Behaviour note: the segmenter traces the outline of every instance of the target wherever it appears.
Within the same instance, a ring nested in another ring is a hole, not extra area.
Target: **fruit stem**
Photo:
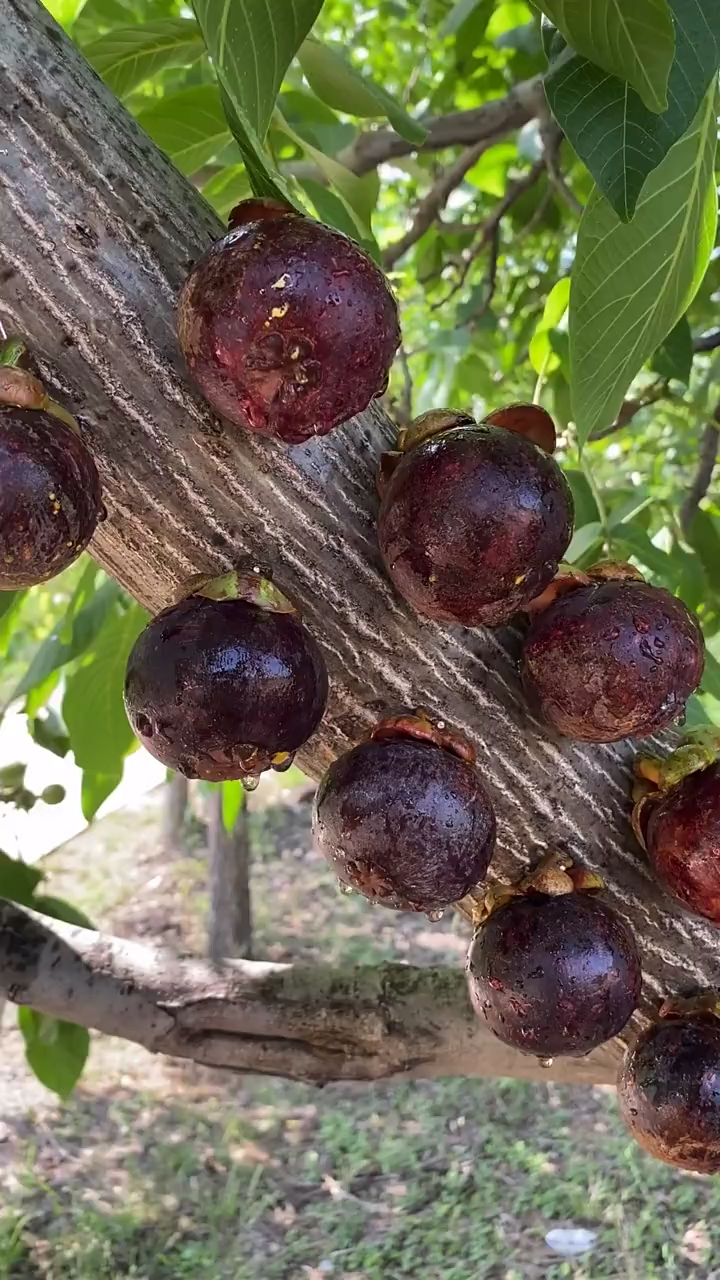
[[[713,990],[708,990],[690,997],[673,996],[664,999],[657,1012],[658,1019],[675,1018],[689,1018],[701,1016],[710,1016],[720,1019],[720,999],[717,992]]]
[[[644,782],[649,783],[658,791],[667,791],[695,772],[699,771],[717,762],[720,749],[720,735],[715,731],[711,731],[702,737],[695,738],[691,735],[666,758],[643,755],[638,756],[635,762],[634,771],[637,778]]]
[[[562,896],[575,892],[585,892],[604,888],[604,882],[597,874],[581,867],[576,867],[569,856],[553,851],[545,855],[536,866],[513,883],[490,885],[481,897],[474,898],[471,911],[473,923],[476,929],[486,923],[492,914],[514,897],[537,893],[549,896]]]
[[[220,575],[196,575],[184,584],[176,597],[178,601],[191,596],[198,596],[217,601],[241,601],[255,605],[265,610],[276,613],[294,614],[298,612],[297,608],[275,585],[268,576],[263,574],[257,565],[251,569],[237,568]]]
[[[11,367],[17,367],[20,363],[23,357],[27,355],[27,347],[23,340],[17,337],[10,337],[0,343],[0,366]]]
[[[414,740],[429,743],[456,756],[472,766],[477,762],[475,748],[464,735],[441,719],[433,718],[430,712],[422,708],[418,708],[411,712],[404,712],[383,718],[375,727],[370,734],[371,739],[376,740],[391,738],[410,738]]]

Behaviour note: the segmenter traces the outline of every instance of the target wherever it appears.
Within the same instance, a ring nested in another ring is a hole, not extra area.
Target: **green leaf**
[[[312,159],[331,182],[349,212],[357,230],[355,238],[363,241],[373,239],[371,227],[371,215],[377,201],[379,189],[379,180],[376,171],[359,178],[338,161],[327,156],[301,138],[287,122],[278,110],[275,114],[275,124]]]
[[[333,227],[357,241],[362,234],[359,230],[357,220],[348,209],[344,201],[330,189],[312,179],[300,179],[300,185],[309,198],[319,219],[324,223]],[[364,250],[378,262],[380,262],[380,250],[374,238],[368,239],[366,230],[363,238],[359,240]]]
[[[715,89],[714,85],[686,136],[677,143],[647,181],[631,224],[623,224],[596,188],[581,219],[572,277],[569,327],[573,408],[580,441],[585,441],[594,428],[608,425],[615,420],[631,380],[688,308],[703,278],[715,240],[717,208],[713,169],[716,147]]]
[[[667,336],[662,344],[656,351],[651,362],[651,369],[664,378],[677,380],[687,385],[690,379],[693,360],[693,343],[691,330],[686,316],[683,316]]]
[[[69,733],[76,763],[82,769],[97,774],[116,776],[126,753],[135,739],[125,713],[123,701],[124,676],[128,657],[135,640],[147,622],[147,615],[139,605],[133,603],[124,614],[111,616],[98,635],[88,659],[73,672],[67,681],[62,710],[63,717]]]
[[[705,667],[700,692],[710,694],[715,698],[720,699],[720,665],[708,648],[705,657]]]
[[[232,138],[218,89],[214,83],[192,87],[164,97],[136,115],[138,122],[154,141],[184,174],[192,174],[217,156],[219,152]]]
[[[123,776],[123,768],[121,763],[114,771],[106,773],[98,773],[91,770],[83,770],[81,789],[81,806],[83,815],[88,822],[92,821],[100,807],[119,785]]]
[[[4,656],[10,636],[14,630],[27,597],[27,590],[0,593],[0,654]]]
[[[609,73],[621,77],[633,86],[647,107],[654,112],[664,111],[667,106],[667,84],[675,50],[675,36],[671,14],[666,0],[544,0],[540,0],[541,7],[574,50]]]
[[[252,193],[252,189],[247,171],[244,165],[237,165],[228,167],[216,174],[206,183],[202,189],[203,196],[215,209],[221,218],[226,219],[233,207]]]
[[[663,585],[669,586],[672,581],[672,562],[668,553],[654,545],[643,528],[637,524],[625,523],[617,527],[613,534],[613,543],[622,547],[636,558],[654,576],[662,580]]]
[[[83,51],[93,67],[100,74],[111,89],[121,98],[166,67],[191,65],[201,57],[204,51],[202,36],[196,23],[187,19],[166,18],[151,22],[115,29],[84,47]]]
[[[593,547],[602,541],[603,527],[599,521],[593,521],[583,527],[577,528],[564,558],[568,563],[574,563]]]
[[[232,832],[245,800],[245,791],[240,781],[226,781],[221,784],[222,794],[222,819],[226,831]]]
[[[479,8],[488,9],[488,0],[457,0],[457,2],[440,25],[438,32],[440,37],[457,34],[463,25]],[[489,5],[490,13],[493,5]]]
[[[297,57],[307,82],[320,99],[334,109],[361,118],[373,118],[385,116],[398,134],[409,142],[421,144],[427,136],[426,129],[410,118],[404,109],[383,89],[353,67],[340,51],[310,36],[299,48]]]
[[[596,522],[599,523],[599,513],[596,501],[586,475],[582,471],[573,469],[564,469],[564,475],[570,485],[573,494],[575,513],[575,524],[578,529]]]
[[[61,758],[65,757],[70,749],[70,739],[65,726],[60,717],[54,709],[46,708],[42,716],[37,714],[28,724],[31,735],[34,741],[40,746]]]
[[[714,590],[720,592],[720,520],[707,511],[700,509],[695,512],[687,537],[690,544],[702,560],[709,581]]]
[[[108,581],[97,591],[86,592],[87,581],[87,570],[68,607],[66,615],[58,622],[49,636],[39,647],[25,673],[13,691],[9,701],[25,695],[37,686],[43,684],[49,676],[83,653],[92,642],[110,613],[122,597],[122,590],[116,582]],[[93,583],[97,572],[97,566],[90,562],[89,568]],[[60,637],[65,629],[70,636],[64,640]],[[87,603],[78,609],[80,601],[85,599]]]
[[[44,878],[44,874],[33,867],[0,851],[0,897],[10,900],[25,906],[34,906],[33,895],[37,886]]]
[[[89,1053],[90,1043],[89,1034],[85,1028],[44,1015],[26,1007],[20,1007],[18,1011],[18,1021],[25,1043],[26,1058],[31,1068],[41,1083],[64,1099],[70,1095],[82,1073]]]
[[[89,929],[93,929],[94,925],[87,915],[79,909],[64,900],[46,895],[36,895],[29,905],[35,910],[54,919],[58,919],[70,924]]]
[[[549,106],[573,147],[617,213],[624,221],[632,217],[641,191],[648,176],[690,126],[720,63],[720,7],[715,0],[668,0],[675,19],[676,53],[668,83],[668,109],[658,115],[647,108],[634,90],[616,76],[610,76],[566,46],[557,33],[551,42],[545,86]]]

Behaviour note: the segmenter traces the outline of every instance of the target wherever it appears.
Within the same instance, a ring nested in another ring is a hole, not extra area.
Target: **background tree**
[[[716,720],[720,709],[717,632],[720,627],[720,511],[711,483],[717,444],[718,365],[715,159],[720,22],[710,0],[637,0],[627,33],[606,46],[588,18],[567,19],[562,5],[513,3],[387,0],[371,11],[348,0],[197,1],[194,19],[176,0],[57,0],[49,6],[123,107],[91,77],[83,60],[32,0],[4,0],[0,114],[8,146],[0,170],[6,194],[0,215],[0,320],[30,338],[47,380],[78,414],[102,470],[109,514],[92,551],[125,589],[88,561],[51,587],[3,600],[0,629],[11,660],[2,675],[6,702],[22,697],[37,741],[48,724],[47,702],[62,684],[62,722],[52,726],[84,771],[83,804],[89,818],[117,783],[133,740],[120,703],[125,657],[146,616],[139,604],[157,608],[188,573],[228,565],[239,552],[269,555],[329,654],[334,691],[328,720],[302,762],[315,773],[369,725],[381,704],[410,699],[435,704],[474,735],[500,811],[499,870],[511,871],[536,847],[565,843],[608,874],[616,904],[640,928],[650,996],[712,969],[712,931],[676,917],[650,882],[631,846],[624,815],[629,750],[550,743],[524,712],[514,668],[518,633],[452,633],[421,623],[396,601],[378,570],[372,531],[374,463],[392,430],[375,408],[327,441],[290,451],[225,433],[191,394],[174,342],[172,304],[187,269],[220,226],[193,186],[222,218],[250,190],[284,194],[359,240],[390,272],[402,309],[404,339],[385,403],[397,423],[433,405],[484,408],[533,394],[553,411],[563,430],[560,457],[575,492],[578,528],[568,556],[581,566],[602,554],[632,559],[697,610],[710,646],[706,677],[688,723]],[[1,982],[17,998],[31,1000],[17,973]],[[45,999],[35,983],[31,999],[46,1013],[64,1012]]]

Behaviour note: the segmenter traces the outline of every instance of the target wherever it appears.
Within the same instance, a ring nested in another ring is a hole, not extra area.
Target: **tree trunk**
[[[162,837],[164,849],[169,852],[177,852],[181,849],[183,840],[183,827],[189,799],[189,783],[187,778],[178,773],[173,773],[168,779],[165,785],[162,826]]]
[[[426,704],[463,729],[477,745],[480,770],[493,795],[498,815],[497,874],[515,874],[548,845],[571,852],[607,878],[609,900],[637,931],[644,958],[646,1001],[690,983],[717,981],[717,932],[709,924],[686,917],[664,897],[633,841],[628,825],[631,745],[585,746],[556,739],[528,714],[516,670],[521,635],[517,629],[464,631],[422,621],[396,597],[381,569],[375,538],[375,471],[380,453],[391,441],[391,426],[377,404],[329,437],[291,449],[222,426],[189,387],[175,338],[174,301],[190,266],[221,229],[211,209],[139,129],[36,0],[0,0],[0,183],[0,316],[7,329],[26,333],[58,398],[76,413],[101,470],[109,514],[91,548],[99,561],[151,610],[169,603],[179,583],[193,573],[222,570],[246,554],[274,564],[278,583],[299,603],[328,660],[332,689],[327,718],[299,759],[314,778],[368,729],[383,708],[401,703]]]
[[[370,1080],[455,1075],[503,1075],[550,1081],[613,1083],[620,1055],[617,1044],[605,1045],[584,1059],[557,1059],[549,1069],[541,1067],[538,1060],[502,1045],[470,1011],[462,969],[420,968],[399,964],[354,967],[287,965],[239,960],[213,964],[197,960],[179,960],[164,950],[62,924],[0,900],[0,992],[18,1003],[138,1043],[151,1050],[208,1065],[324,1083],[333,1080]]]
[[[243,957],[249,959],[252,953],[252,931],[250,885],[250,848],[247,804],[244,800],[231,831],[226,830],[223,818],[223,792],[219,789],[210,793],[208,836],[210,862],[210,907],[208,933],[208,953],[211,959],[218,960],[228,957]]]

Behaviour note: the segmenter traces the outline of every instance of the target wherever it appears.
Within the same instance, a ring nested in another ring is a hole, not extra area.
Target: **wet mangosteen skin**
[[[594,895],[577,892],[555,897],[533,894],[514,899],[497,909],[476,934],[469,952],[467,970],[470,997],[476,1014],[485,1020],[499,1039],[525,1052],[545,1059],[560,1055],[582,1056],[620,1032],[637,1006],[641,985],[641,968],[635,940],[619,917]]]
[[[383,392],[400,337],[397,304],[381,271],[350,238],[313,220],[277,208],[238,226],[217,242],[193,268],[180,297],[177,333],[189,368],[208,403],[218,413],[241,427],[296,443],[327,431],[365,409],[373,397]]]
[[[329,768],[319,786],[313,811],[313,832],[316,847],[333,867],[341,883],[350,885],[372,901],[400,910],[433,911],[459,900],[485,876],[495,845],[495,818],[492,804],[474,768],[446,749],[406,738],[366,741],[339,758]]]
[[[129,657],[125,686],[125,706],[132,728],[148,751],[167,766],[189,776],[214,781],[234,779],[269,766],[274,753],[295,751],[311,736],[323,716],[329,686],[324,660],[316,642],[294,614],[273,612],[240,600],[212,600],[194,595],[158,614],[140,635]],[[245,767],[253,757],[253,748],[258,749],[253,770]]]
[[[674,895],[691,911],[705,917],[720,927],[720,764],[716,763],[689,775],[651,805],[645,831],[645,842],[654,870],[670,892]]]
[[[639,1144],[655,1157],[680,1168],[708,1174],[720,1172],[720,1022],[710,1017],[662,1019],[641,1034],[626,1056],[618,1081],[618,1099],[621,1115]]]
[[[521,673],[528,698],[548,723],[562,734],[578,740],[608,742],[627,737],[641,738],[660,730],[682,714],[687,699],[700,683],[704,662],[704,644],[698,624],[684,604],[667,591],[639,581],[626,579],[605,581],[573,589],[537,616],[526,638]]]
[[[100,479],[92,456],[80,437],[55,416],[43,410],[6,407],[0,410],[0,590],[17,590],[48,580],[70,565],[89,543],[95,531],[102,507]]]
[[[496,626],[506,622],[544,589],[553,577],[572,536],[573,500],[569,486],[555,460],[532,442],[501,428],[481,424],[457,427],[418,444],[401,460],[384,491],[379,518],[379,543],[387,571],[398,591],[420,613],[435,620],[467,626]]]

